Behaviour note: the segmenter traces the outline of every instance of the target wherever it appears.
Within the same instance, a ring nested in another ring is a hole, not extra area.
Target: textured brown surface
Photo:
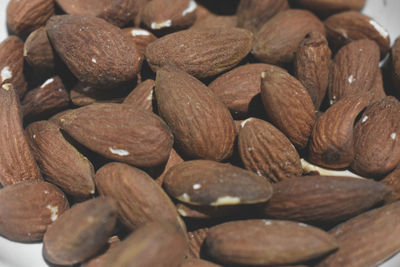
[[[219,267],[222,265],[218,265],[214,263],[207,261],[199,259],[185,259],[180,266],[181,267]]]
[[[327,14],[339,12],[347,10],[361,10],[365,4],[367,0],[294,0],[294,2],[306,8],[321,14]]]
[[[173,149],[172,147],[171,152],[167,161],[163,167],[163,169],[161,173],[155,180],[160,186],[162,185],[166,172],[172,167],[184,161],[180,155],[178,154],[174,148]]]
[[[133,106],[142,108],[150,112],[153,112],[153,101],[155,97],[154,94],[155,81],[150,79],[149,79],[145,81],[136,86],[132,91],[123,101],[124,104],[128,104]]]
[[[124,28],[123,30],[125,33],[134,44],[135,45],[137,50],[141,57],[141,59],[144,59],[147,45],[156,40],[157,40],[157,38],[154,34],[147,30],[139,28],[133,27],[129,27],[131,28]]]
[[[201,228],[194,231],[188,233],[189,244],[188,257],[191,258],[200,258],[200,256],[203,244],[208,232],[208,228]]]
[[[24,58],[31,67],[43,73],[48,73],[54,70],[54,54],[46,32],[45,27],[41,27],[31,33],[26,40],[24,46]]]
[[[392,75],[394,83],[397,88],[397,90],[400,90],[400,38],[397,38],[393,45],[391,49],[392,67]]]
[[[383,179],[380,182],[388,186],[392,191],[392,193],[386,197],[385,202],[387,203],[391,203],[400,200],[400,166],[399,164],[396,168]]]
[[[214,27],[223,28],[232,28],[237,26],[237,16],[235,15],[222,15],[224,16],[219,15],[215,15],[211,13],[209,14],[203,18],[197,19],[190,29],[199,29],[216,28]]]

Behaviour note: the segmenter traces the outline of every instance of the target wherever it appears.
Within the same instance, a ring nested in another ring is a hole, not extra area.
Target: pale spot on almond
[[[7,80],[12,78],[12,72],[8,66],[5,66],[1,71],[0,75],[1,75],[2,82],[6,81]]]
[[[187,214],[183,209],[179,208],[177,210],[180,215],[184,217],[188,216],[187,215]]]
[[[197,190],[201,188],[201,184],[194,184],[193,187],[194,190]]]
[[[303,223],[298,223],[298,225],[304,227],[308,227],[308,225]]]
[[[363,123],[367,121],[368,120],[368,116],[364,116],[361,122]]]
[[[238,197],[226,196],[222,196],[224,197],[219,197],[216,201],[211,203],[211,206],[230,205],[239,204],[240,202],[240,198]]]
[[[183,9],[182,16],[186,16],[184,15],[191,13],[196,10],[197,6],[196,2],[194,0],[190,0],[188,5],[186,9],[184,11]]]
[[[380,24],[373,20],[370,20],[369,22],[379,33],[383,38],[387,38],[389,35],[389,34]]]
[[[183,202],[190,202],[190,197],[187,193],[183,193],[182,195],[177,197],[177,199],[182,201]]]
[[[121,149],[115,149],[111,147],[109,147],[109,151],[114,154],[121,156],[126,156],[130,154],[127,150]]]
[[[54,82],[54,80],[55,79],[51,78],[47,80],[39,87],[42,88],[43,88],[48,85]]]
[[[160,29],[170,27],[172,26],[172,22],[170,19],[159,23],[155,22],[152,22],[151,24],[151,28],[154,29]]]
[[[5,83],[7,84],[3,84],[2,87],[4,90],[8,91],[12,86],[12,84],[10,83]]]
[[[350,75],[348,78],[348,81],[351,85],[356,79],[352,76],[354,75]]]
[[[271,225],[272,223],[272,222],[268,220],[264,220],[265,225]]]
[[[51,213],[51,218],[50,216],[51,221],[55,222],[54,221],[58,218],[58,208],[57,206],[47,205],[47,209],[49,209]]]
[[[139,29],[134,29],[131,31],[131,35],[135,37],[136,36],[149,36],[150,34],[147,30]]]
[[[90,60],[94,63],[97,63],[97,60],[94,58],[93,58]]]
[[[248,121],[252,120],[252,118],[249,118],[241,122],[241,127],[243,128],[247,122],[250,122]]]
[[[395,140],[396,138],[396,133],[392,133],[390,136],[392,140]]]

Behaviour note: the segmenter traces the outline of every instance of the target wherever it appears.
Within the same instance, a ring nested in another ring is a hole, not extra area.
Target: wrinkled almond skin
[[[262,73],[261,91],[261,95],[265,110],[267,115],[270,119],[271,123],[284,133],[295,146],[300,149],[305,147],[311,134],[312,128],[315,122],[316,116],[314,110],[314,105],[310,96],[306,89],[299,80],[292,76],[285,70],[275,66],[270,66],[266,71]]]
[[[48,227],[43,239],[43,254],[45,259],[53,264],[62,265],[72,265],[84,261],[97,253],[106,244],[114,229],[116,222],[116,213],[115,204],[111,199],[103,198],[96,198],[80,203],[76,204],[60,216],[53,224]]]
[[[165,223],[166,222],[172,223],[184,229],[185,227],[176,210],[174,205],[160,186],[155,183],[152,178],[142,171],[128,165],[120,163],[110,163],[105,165],[97,171],[95,178],[96,185],[100,195],[112,198],[117,202],[119,220],[130,230],[135,230],[146,224],[153,222]]]
[[[332,62],[330,84],[328,88],[328,94],[331,105],[332,104],[337,101],[346,96],[359,93],[365,93],[369,91],[373,85],[377,74],[380,57],[379,47],[375,42],[371,40],[364,39],[351,42],[347,45],[343,46],[335,56]]]
[[[223,264],[238,264],[248,266],[263,266],[291,264],[318,258],[337,249],[337,244],[335,239],[327,233],[317,228],[303,224],[288,221],[268,220],[244,220],[224,223],[210,228],[205,239],[205,244],[208,255]]]
[[[209,229],[207,228],[201,228],[191,232],[188,232],[188,248],[189,246],[187,257],[190,258],[198,258],[198,260],[201,256],[203,244],[206,237]]]
[[[390,40],[389,33],[377,22],[371,18],[356,11],[349,11],[333,15],[324,21],[328,40],[337,49],[355,40],[366,39],[370,39],[376,42],[380,48],[381,55],[385,55],[390,48]]]
[[[1,84],[9,83],[13,84],[15,90],[20,99],[25,93],[27,89],[27,83],[25,79],[23,71],[24,63],[23,50],[24,44],[22,40],[15,36],[9,36],[0,43],[0,71],[4,74],[0,76]]]
[[[116,27],[99,18],[73,15],[62,15],[58,16],[53,16],[48,22],[46,26],[46,31],[54,49],[70,70],[80,81],[96,86],[113,86],[134,79],[140,68],[140,63],[139,54],[123,31]]]
[[[247,30],[234,28],[210,28],[202,30],[187,30],[169,34],[149,44],[146,49],[146,58],[151,68],[155,71],[166,65],[170,64],[175,66],[198,78],[203,78],[216,75],[232,68],[238,64],[249,52],[252,46],[253,34]]]
[[[140,54],[142,60],[143,59],[144,59],[147,45],[156,40],[157,40],[157,38],[154,34],[147,30],[139,28],[135,28],[129,27],[131,28],[124,28],[123,30],[124,32],[135,45],[139,54]]]
[[[207,160],[194,160],[192,161],[186,161],[170,168],[164,178],[163,186],[169,195],[185,203],[196,205],[203,205],[218,206],[257,203],[266,202],[272,195],[272,186],[265,178],[251,172],[229,164],[225,164]]]
[[[152,0],[145,5],[141,16],[141,20],[144,25],[148,28],[152,30],[169,29],[179,29],[186,28],[192,25],[196,18],[196,12],[197,5],[194,0]]]
[[[265,23],[275,15],[281,11],[289,9],[289,4],[287,0],[241,0],[237,8],[238,23],[237,24],[238,27],[243,28],[255,32]]]
[[[400,251],[400,240],[397,238],[400,233],[400,226],[398,223],[400,219],[400,201],[393,203],[360,215],[333,228],[330,232],[336,239],[340,248],[337,252],[330,255],[317,265],[318,267],[339,266],[353,266],[357,267],[368,266],[376,266],[388,259]]]
[[[53,0],[11,0],[7,7],[7,23],[13,32],[22,37],[26,37],[30,33],[40,27],[44,25],[49,18],[55,13]]]
[[[335,13],[347,10],[361,10],[364,6],[366,2],[366,0],[295,0],[294,2],[299,5],[306,8],[323,15],[328,14]]]
[[[399,164],[396,168],[383,179],[380,182],[388,186],[392,191],[392,193],[386,197],[385,202],[386,203],[391,203],[400,200],[400,166]]]
[[[318,110],[325,96],[329,80],[329,71],[331,59],[331,51],[325,36],[318,32],[311,32],[300,44],[296,52],[294,60],[294,75],[304,86],[308,91],[311,97],[315,107]]]
[[[93,179],[94,174],[94,170],[91,162],[72,146],[63,136],[58,126],[48,121],[38,121],[29,125],[26,130],[31,149],[35,157],[46,180],[60,187],[65,192],[70,195],[78,197],[87,197],[95,193],[95,187]]]
[[[310,140],[308,157],[309,161],[320,166],[331,168],[344,168],[349,166],[352,162],[354,158],[354,142],[353,138],[354,122],[359,114],[369,103],[368,97],[361,95],[356,95],[354,96],[344,97],[329,108],[319,117],[313,129]]]
[[[179,267],[183,260],[187,249],[187,241],[181,231],[173,225],[153,223],[140,228],[131,234],[123,241],[118,244],[106,257],[103,266],[124,267],[122,266],[141,267],[152,267],[156,266],[163,267]]]
[[[291,220],[314,223],[336,223],[355,216],[367,210],[383,200],[390,192],[389,188],[377,182],[361,179],[347,177],[323,176],[306,176],[287,180],[281,182],[273,185],[274,191],[274,195],[265,206],[264,211],[266,216],[278,219]]]
[[[392,69],[392,78],[394,83],[398,90],[400,89],[400,38],[397,38],[394,43],[391,49]]]
[[[69,208],[68,201],[62,192],[55,186],[46,182],[36,181],[27,181],[0,189],[0,235],[14,241],[23,242],[28,242],[41,241],[46,231],[48,225],[54,222],[58,217],[61,214]]]
[[[325,34],[324,24],[314,15],[310,12],[305,10],[296,10],[292,9],[290,10],[282,11],[265,23],[254,36],[254,44],[252,50],[252,54],[259,60],[265,63],[274,64],[274,65],[288,63],[292,61],[296,50],[301,42],[308,33],[315,31]]]
[[[130,94],[124,99],[123,103],[142,108],[150,112],[153,112],[153,107],[154,93],[155,81],[150,79],[149,79],[145,81],[136,86]]]
[[[109,103],[110,104],[94,104],[65,112],[52,121],[57,124],[77,141],[92,150],[110,159],[125,162],[135,166],[148,167],[159,165],[167,160],[173,143],[173,137],[167,125],[157,116],[151,113],[130,105]]]
[[[355,126],[354,135],[355,145],[354,143],[355,157],[351,167],[358,173],[370,177],[380,176],[386,174],[396,167],[400,160],[400,143],[399,139],[400,131],[400,119],[398,115],[400,111],[400,102],[392,96],[388,96],[368,106],[360,119]]]
[[[212,82],[209,87],[221,100],[228,108],[232,114],[244,116],[248,114],[255,99],[260,96],[261,86],[261,73],[267,69],[270,65],[266,64],[246,64],[248,65],[239,66],[228,72],[221,75]]]
[[[174,135],[177,144],[180,150],[189,157],[194,158],[210,159],[220,161],[227,158],[232,154],[235,136],[234,123],[229,111],[213,92],[198,80],[190,75],[174,67],[167,67],[160,69],[157,73],[155,90],[159,114],[165,121],[171,129]]]
[[[300,176],[303,171],[302,169],[299,155],[292,143],[288,140],[286,136],[268,122],[254,118],[250,118],[242,123],[243,126],[239,133],[238,142],[239,153],[242,161],[246,169],[250,170],[269,179],[272,182],[277,182],[288,178],[292,176]]]
[[[3,187],[27,180],[41,180],[42,178],[39,168],[36,163],[23,130],[19,101],[12,84],[7,83],[0,86],[0,123],[1,127],[0,134],[0,144],[2,148],[2,152],[0,154],[0,183]]]
[[[160,186],[162,185],[166,172],[172,167],[178,164],[183,162],[184,160],[176,151],[173,147],[171,150],[171,151],[170,155],[167,161],[163,167],[163,169],[161,173],[155,180]]]

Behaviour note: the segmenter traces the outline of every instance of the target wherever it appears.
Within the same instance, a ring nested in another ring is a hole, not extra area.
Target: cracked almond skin
[[[127,266],[134,267],[152,267],[156,266],[161,267],[179,267],[183,260],[187,250],[187,241],[179,228],[170,224],[165,224],[153,223],[142,227],[133,232],[124,240],[115,246],[115,247],[107,256],[104,261],[104,266],[123,267]]]
[[[130,81],[134,79],[139,71],[141,62],[139,53],[123,31],[117,27],[99,18],[73,15],[58,15],[49,19],[46,26],[46,30],[50,41],[53,47],[59,56],[73,74],[81,81],[94,86],[103,87],[115,86],[121,83]]]
[[[146,167],[156,166],[167,161],[173,142],[173,137],[167,125],[156,115],[142,109],[125,104],[120,104],[108,103],[106,104],[93,104],[76,109],[67,111],[56,115],[52,121],[59,125],[61,129],[65,131],[77,141],[91,150],[96,152],[109,159],[128,163],[135,166]]]
[[[310,32],[300,44],[296,52],[294,60],[294,75],[304,86],[308,90],[317,111],[319,109],[325,96],[329,81],[329,71],[331,60],[331,51],[328,45],[328,41],[326,40],[325,36],[318,32]]]
[[[254,118],[246,119],[242,124],[244,126],[240,129],[238,139],[238,148],[241,159],[246,169],[250,170],[269,179],[272,182],[276,182],[295,176],[300,176],[303,172],[300,160],[300,156],[293,145],[285,135],[268,122]]]
[[[310,139],[308,157],[309,161],[320,166],[336,169],[345,168],[351,164],[355,156],[354,147],[354,136],[353,138],[354,123],[357,117],[369,103],[368,96],[360,95],[344,97],[327,109],[318,119],[313,129]]]
[[[155,91],[159,114],[165,121],[173,132],[177,146],[185,155],[191,158],[212,159],[210,160],[221,161],[232,155],[235,136],[235,126],[231,115],[229,111],[213,92],[198,80],[192,76],[174,67],[165,67],[157,71]]]
[[[146,58],[153,71],[157,71],[164,66],[169,65],[173,65],[198,78],[204,78],[213,76],[219,74],[232,68],[248,55],[252,46],[253,40],[253,34],[249,31],[243,29],[233,28],[210,28],[206,29],[194,29],[181,31],[166,35],[148,45],[146,49]]]
[[[25,130],[33,153],[47,181],[48,181],[58,186],[66,193],[73,196],[86,198],[95,193],[94,176],[94,171],[93,166],[90,161],[71,145],[63,136],[58,126],[48,121],[38,121],[29,125]]]
[[[309,9],[315,12],[323,15],[340,12],[348,10],[361,10],[364,6],[366,2],[366,0],[295,0],[294,3],[298,4],[305,8]]]
[[[323,223],[336,223],[355,216],[365,211],[384,200],[390,193],[390,189],[386,186],[374,181],[353,178],[349,177],[321,176],[307,176],[283,181],[273,185],[274,191],[274,195],[268,202],[263,209],[266,216],[278,219],[300,221],[320,224]]]
[[[14,241],[23,242],[30,242],[41,241],[45,233],[48,226],[57,220],[58,216],[69,208],[69,204],[64,194],[55,186],[49,183],[40,181],[26,181],[17,184],[2,188],[0,191],[0,202],[2,203],[0,207],[0,235]]]
[[[381,207],[360,215],[333,228],[330,232],[336,239],[340,248],[337,252],[330,255],[317,265],[319,267],[350,266],[355,267],[376,266],[393,256],[400,251],[400,240],[398,237],[400,234],[400,226],[398,222],[400,221],[400,201]]]
[[[377,74],[380,57],[379,47],[375,42],[371,40],[365,39],[354,41],[342,47],[335,56],[332,62],[330,82],[328,89],[328,96],[331,104],[346,96],[359,93],[367,93],[373,86]]]
[[[288,138],[297,148],[301,149],[306,146],[316,119],[314,105],[310,96],[306,88],[296,78],[292,76],[284,69],[274,66],[270,66],[266,71],[262,73],[261,92],[262,99],[266,113],[272,124],[285,134]]]
[[[181,163],[170,168],[165,175],[163,186],[166,191],[170,196],[188,204],[197,205],[219,206],[258,203],[266,202],[272,195],[272,186],[265,178],[254,173],[229,164],[225,164],[207,160],[194,160]]]
[[[383,176],[395,168],[400,161],[400,119],[398,115],[400,111],[400,102],[392,96],[387,97],[375,102],[368,106],[355,126],[354,133],[354,142],[355,155],[354,160],[351,166],[357,173],[369,177]]]
[[[53,264],[62,265],[72,265],[83,261],[93,256],[102,249],[107,242],[113,231],[116,224],[116,211],[115,204],[111,199],[103,198],[95,198],[74,205],[57,219],[53,224],[48,227],[43,239],[43,255],[45,259]]]
[[[223,264],[238,264],[248,266],[263,266],[293,264],[319,258],[331,252],[335,251],[338,247],[335,238],[326,232],[314,227],[289,221],[269,220],[244,220],[224,223],[210,228],[205,239],[205,247],[207,254],[217,261]]]
[[[348,11],[337,14],[331,16],[324,21],[328,39],[331,45],[337,48],[339,48],[353,41],[363,39],[369,39],[375,41],[379,45],[381,54],[382,56],[386,54],[390,48],[390,40],[389,33],[377,22],[368,16],[356,11]]]
[[[266,22],[258,31],[254,36],[254,44],[252,50],[252,54],[259,60],[266,63],[277,65],[291,62],[294,58],[295,52],[301,42],[308,33],[315,31],[325,35],[325,31],[323,23],[313,14],[306,10],[289,9],[281,12]]]
[[[31,151],[23,129],[21,114],[19,101],[13,86],[12,84],[7,83],[0,86],[0,123],[1,127],[0,134],[0,143],[3,151],[0,154],[0,184],[4,187],[27,180],[43,180],[38,166]]]
[[[123,163],[110,163],[105,165],[97,171],[95,178],[96,185],[100,195],[112,198],[117,202],[117,207],[119,220],[130,230],[134,230],[138,229],[144,225],[153,222],[158,222],[162,224],[168,222],[173,224],[185,231],[185,225],[179,216],[173,203],[159,185],[149,176],[144,172],[138,169]]]

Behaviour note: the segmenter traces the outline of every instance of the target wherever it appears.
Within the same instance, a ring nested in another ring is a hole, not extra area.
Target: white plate
[[[0,267],[44,267],[48,266],[44,261],[42,257],[42,244],[23,244],[10,241],[0,237]],[[372,17],[389,31],[392,42],[396,37],[400,36],[400,18],[399,14],[400,8],[400,0],[367,0],[367,4],[362,12]],[[6,22],[6,12],[5,12],[8,0],[0,0],[0,42],[7,37]],[[399,254],[383,264],[379,267],[400,267],[400,252]],[[346,267],[344,266],[337,266],[340,267]]]

